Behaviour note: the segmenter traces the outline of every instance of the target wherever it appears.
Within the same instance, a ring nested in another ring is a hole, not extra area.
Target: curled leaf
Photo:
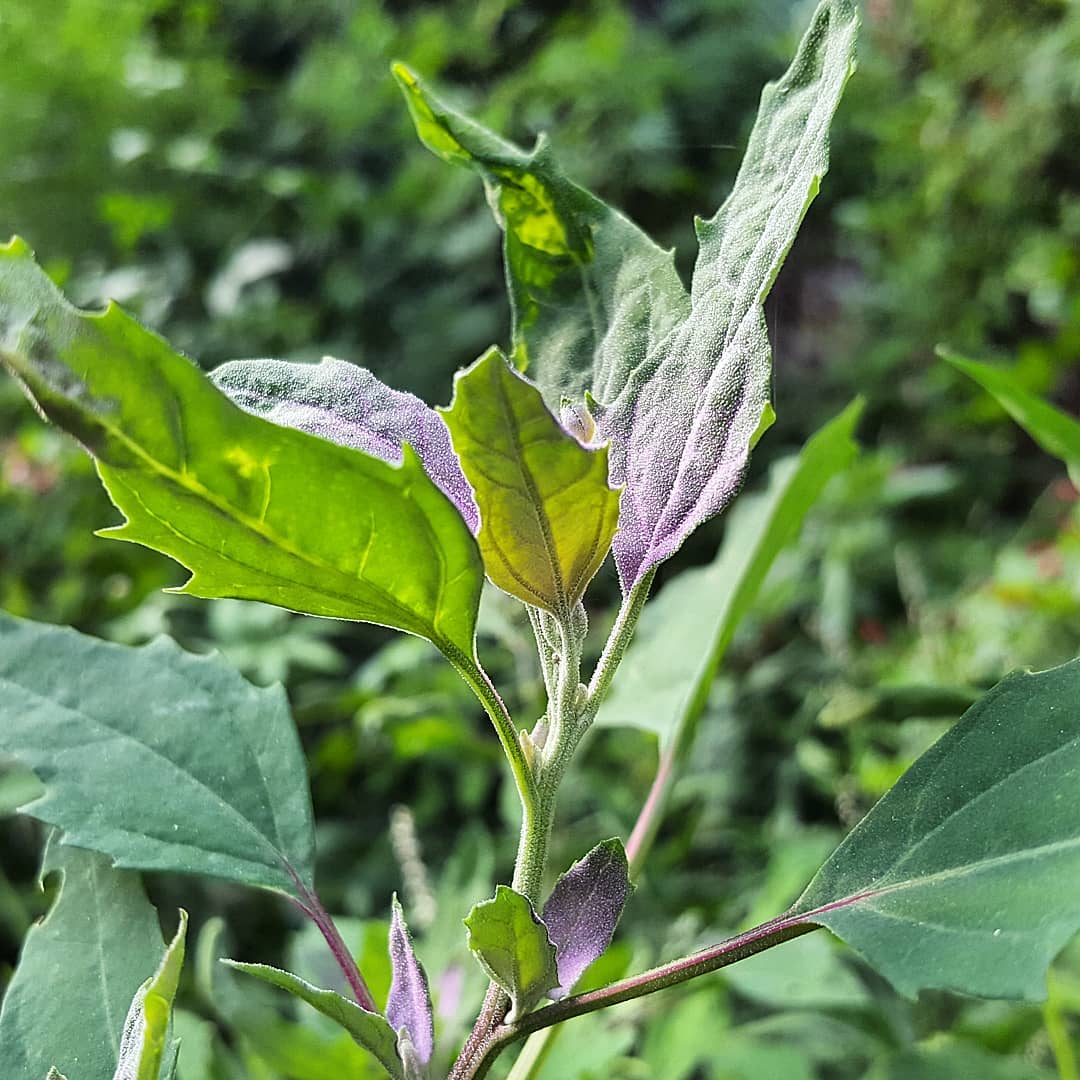
[[[421,1062],[426,1065],[431,1059],[434,1046],[433,1015],[426,974],[415,955],[408,929],[405,923],[401,906],[395,894],[393,898],[389,942],[392,971],[392,979],[386,1009],[386,1018],[396,1032],[406,1031],[411,1047]]]

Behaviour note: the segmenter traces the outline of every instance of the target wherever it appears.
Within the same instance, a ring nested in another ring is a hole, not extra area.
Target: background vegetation
[[[638,968],[782,909],[836,841],[982,690],[1015,666],[1046,667],[1076,655],[1080,638],[1080,509],[1062,468],[1039,452],[993,405],[932,354],[936,343],[1015,362],[1026,385],[1077,412],[1080,394],[1080,6],[1073,0],[867,0],[858,71],[836,121],[832,170],[770,302],[779,421],[758,449],[750,484],[858,393],[867,399],[861,461],[828,492],[796,547],[785,553],[717,681],[696,753],[603,974]],[[570,172],[689,259],[692,213],[712,213],[734,174],[762,82],[782,70],[809,11],[794,0],[377,3],[372,0],[40,0],[5,5],[0,20],[0,236],[21,233],[72,297],[87,305],[112,296],[209,367],[234,356],[345,357],[436,404],[448,401],[451,372],[508,335],[496,230],[474,180],[419,148],[387,67],[400,57],[488,123],[522,142],[547,129]],[[501,778],[496,743],[466,691],[423,642],[261,607],[165,595],[184,573],[153,553],[91,536],[115,516],[82,454],[36,418],[10,379],[0,384],[0,608],[132,643],[166,631],[191,650],[220,649],[255,682],[285,681],[309,755],[319,827],[321,888],[357,946],[376,951],[392,889],[405,891],[425,962],[449,999],[474,989],[459,918],[509,867],[515,805]],[[546,1080],[566,1078],[1022,1078],[1078,1076],[1070,1042],[1080,1030],[1080,949],[1059,961],[1046,1008],[928,996],[902,1001],[848,953],[816,935],[689,987],[572,1023],[542,1070]],[[300,1027],[192,983],[186,990],[188,1063],[182,1076],[323,1078],[306,1047],[326,1033],[305,1016]],[[627,834],[656,767],[651,735],[608,728],[591,740],[563,801],[552,864],[566,866],[600,835]],[[234,956],[322,964],[311,937],[271,900],[223,885],[155,877],[154,899],[190,908],[196,929],[217,913],[231,921]],[[35,884],[40,830],[12,814],[28,781],[0,766],[0,990],[27,926],[48,904]],[[485,656],[526,715],[538,690],[528,631],[493,594],[484,612]],[[723,521],[699,532],[674,569],[712,558]],[[242,1035],[210,1050],[222,1014]],[[596,610],[616,595],[611,573],[594,586]]]

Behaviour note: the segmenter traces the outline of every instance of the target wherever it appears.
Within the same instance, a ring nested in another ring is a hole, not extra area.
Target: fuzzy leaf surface
[[[445,423],[437,412],[415,395],[391,388],[367,370],[351,363],[327,357],[317,365],[266,359],[231,361],[211,371],[211,380],[241,408],[281,426],[301,430],[395,464],[401,464],[405,442],[415,450],[427,474],[459,510],[474,533],[480,523],[473,495],[454,453]]]
[[[1074,486],[1080,488],[1080,424],[1072,417],[1020,386],[1014,376],[999,367],[966,359],[939,346],[938,352],[940,356],[980,385],[995,398],[998,402],[1044,451],[1062,460],[1066,465]]]
[[[961,720],[908,770],[830,857],[786,918],[797,915],[829,928],[858,951],[901,992],[913,997],[922,988],[938,988],[979,996],[1036,1000],[1044,997],[1047,965],[1080,926],[1080,659],[1045,672],[1010,674],[967,711]]]
[[[555,947],[559,986],[550,991],[549,996],[556,999],[566,995],[591,963],[605,952],[611,941],[624,905],[632,889],[626,854],[620,839],[614,838],[598,844],[559,878],[543,909],[542,920]]]
[[[393,900],[389,939],[389,947],[392,969],[392,979],[386,1006],[386,1017],[394,1031],[406,1030],[413,1048],[422,1063],[427,1064],[431,1058],[434,1046],[433,1013],[426,974],[416,957],[400,904],[395,896]]]
[[[832,478],[848,467],[859,451],[853,436],[863,405],[857,400],[812,436],[796,457],[782,460],[773,466],[765,493],[742,496],[729,518],[723,542],[712,564],[682,572],[646,606],[625,661],[597,716],[597,723],[612,726],[633,726],[657,732],[663,750],[679,733],[689,746],[694,727],[719,665],[741,621],[750,610],[777,555],[798,536],[804,520]]]
[[[479,170],[505,236],[504,253],[514,315],[514,356],[518,366],[535,365],[535,377],[553,408],[562,394],[579,401],[587,392],[597,402],[596,417],[600,438],[611,440],[611,480],[624,488],[620,524],[612,546],[625,592],[651,568],[670,557],[697,526],[725,508],[742,483],[750,450],[770,421],[771,354],[762,307],[828,165],[828,131],[852,66],[858,16],[852,0],[822,0],[787,74],[764,90],[755,127],[732,192],[713,219],[698,222],[699,252],[688,297],[673,267],[672,258],[623,217],[563,177],[543,140],[528,154],[440,103],[405,68],[395,68],[421,139],[441,158]]]
[[[172,1011],[184,958],[188,914],[181,909],[178,929],[157,970],[139,989],[132,1001],[124,1026],[119,1060],[113,1080],[157,1080],[164,1074],[167,1078],[173,1070],[166,1062],[166,1046],[171,1025]]]
[[[254,599],[313,614],[381,623],[430,639],[450,656],[471,656],[483,569],[475,542],[459,512],[425,472],[415,451],[406,446],[400,466],[270,422],[241,410],[193,364],[112,304],[101,314],[81,312],[66,302],[19,239],[0,249],[0,355],[47,417],[78,438],[94,457],[109,495],[128,520],[103,535],[142,544],[169,555],[193,572],[180,591],[205,597]]]
[[[476,905],[464,921],[468,931],[468,945],[483,968],[510,996],[512,1003],[510,1018],[522,1015],[559,983],[555,948],[543,923],[526,897],[505,885],[498,885],[495,897]]]
[[[22,811],[65,830],[66,841],[106,853],[120,866],[204,874],[287,892],[296,889],[286,861],[310,888],[313,870],[314,838],[306,764],[282,688],[254,688],[219,657],[188,654],[166,637],[139,648],[107,643],[75,631],[0,615],[0,750],[34,769],[44,785],[44,795],[22,807]]]
[[[456,377],[453,403],[444,413],[458,457],[480,505],[481,526],[478,538],[488,576],[498,587],[526,602],[566,618],[605,559],[618,522],[619,494],[608,485],[608,448],[588,449],[564,429],[546,406],[538,389],[511,368],[499,350],[493,349]]]
[[[358,1044],[374,1055],[394,1080],[403,1080],[404,1073],[397,1051],[397,1038],[385,1017],[377,1013],[370,1013],[334,991],[318,988],[289,972],[265,965],[225,960],[230,967],[287,991],[308,1004],[343,1027]]]
[[[60,889],[49,913],[27,933],[18,965],[0,1006],[0,1056],[5,1080],[43,1080],[52,1066],[69,1077],[111,1077],[117,1065],[126,1010],[135,993],[160,962],[163,944],[156,913],[146,898],[138,873],[115,869],[104,856],[60,843],[55,833],[47,843],[41,874],[61,873]]]

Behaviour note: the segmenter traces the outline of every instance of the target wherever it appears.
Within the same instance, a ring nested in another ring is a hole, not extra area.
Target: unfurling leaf
[[[181,910],[178,929],[157,970],[137,991],[131,1003],[124,1026],[118,1063],[113,1080],[160,1080],[174,1003],[184,959],[188,917],[186,911]]]
[[[28,930],[18,966],[0,1004],[0,1073],[4,1080],[43,1080],[51,1066],[73,1077],[111,1078],[118,1061],[123,1018],[134,993],[160,961],[163,944],[156,912],[146,898],[138,873],[115,869],[104,856],[61,843],[56,832],[48,840],[42,864],[42,877],[56,871],[62,875],[56,898],[46,917]]]
[[[217,656],[194,656],[163,637],[140,649],[104,642],[69,629],[0,616],[0,754],[9,754],[37,771],[45,792],[21,811],[64,829],[67,841],[107,853],[120,866],[203,874],[286,892],[296,892],[289,865],[310,888],[313,871],[314,839],[305,761],[282,688],[256,689]]]
[[[978,996],[1033,999],[1045,997],[1045,969],[1080,926],[1080,659],[1041,673],[1013,673],[991,690],[901,778],[831,856],[789,914],[827,927],[856,949],[902,993],[913,996],[922,988],[939,988]]]
[[[406,446],[400,466],[270,422],[241,410],[194,365],[113,305],[99,315],[71,307],[36,264],[26,245],[16,239],[0,250],[0,355],[49,418],[78,438],[97,460],[99,475],[127,522],[103,534],[166,552],[193,572],[181,591],[201,596],[256,599],[312,614],[380,623],[430,639],[453,659],[474,657],[474,630],[483,570],[476,544],[461,514],[425,472],[415,451]]]
[[[480,523],[472,492],[451,446],[449,433],[440,415],[415,395],[388,387],[363,367],[326,357],[318,365],[272,360],[248,360],[227,362],[211,372],[211,378],[239,407],[279,425],[303,431],[399,465],[406,442],[415,450],[427,474],[452,501],[474,533]]]
[[[555,999],[566,995],[591,963],[605,952],[610,943],[623,908],[631,890],[626,853],[621,842],[614,838],[598,844],[559,878],[543,909],[542,920],[555,947],[559,985],[548,994]]]
[[[396,1032],[406,1031],[410,1043],[421,1063],[426,1064],[430,1061],[434,1046],[433,1016],[426,974],[416,958],[400,904],[395,895],[392,904],[389,944],[392,969],[392,979],[386,1009],[386,1018]]]
[[[493,349],[456,377],[453,404],[443,411],[458,457],[480,505],[481,526],[478,538],[488,577],[499,587],[522,600],[566,619],[604,560],[618,521],[620,494],[608,485],[608,447],[587,448],[566,431],[546,406],[538,389],[510,367],[499,350]]]
[[[937,351],[942,358],[967,375],[989,392],[1042,449],[1065,463],[1074,486],[1080,489],[1080,422],[1023,388],[1011,373],[998,367],[966,359],[940,346]]]
[[[385,1017],[380,1014],[369,1012],[334,991],[317,987],[289,972],[265,965],[222,960],[230,967],[287,991],[308,1004],[344,1028],[358,1044],[373,1054],[394,1080],[404,1080],[402,1065],[398,1055],[396,1035]]]
[[[763,305],[828,164],[828,129],[852,66],[857,13],[851,0],[823,0],[786,75],[763,92],[758,117],[734,189],[713,220],[698,223],[699,252],[689,297],[677,277],[670,257],[623,217],[564,177],[543,140],[528,154],[443,105],[400,65],[395,68],[421,139],[442,158],[480,171],[505,235],[505,261],[514,314],[514,359],[529,367],[553,409],[564,395],[576,401],[591,392],[599,438],[611,441],[611,480],[625,487],[613,550],[624,590],[629,590],[648,570],[670,557],[698,525],[725,508],[742,483],[749,452],[769,421],[771,362]]]
[[[559,983],[555,948],[543,923],[526,897],[506,886],[498,885],[494,898],[476,905],[464,921],[468,931],[468,944],[480,964],[511,998],[512,1010],[508,1020],[522,1015]]]

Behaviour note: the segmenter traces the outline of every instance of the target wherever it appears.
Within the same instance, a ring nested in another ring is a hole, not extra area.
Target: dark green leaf
[[[167,553],[193,572],[181,591],[201,596],[255,599],[314,614],[380,623],[429,638],[450,656],[472,657],[482,569],[475,542],[460,514],[425,472],[415,452],[407,446],[400,466],[248,414],[230,401],[198,368],[113,305],[100,315],[81,312],[69,305],[35,263],[27,246],[17,239],[0,250],[0,355],[48,417],[77,437],[97,460],[100,476],[127,522],[104,533]]]
[[[546,929],[527,898],[509,887],[499,884],[494,898],[476,905],[465,920],[470,949],[487,972],[509,995],[513,1005],[511,1017],[522,1015],[559,983],[556,961],[556,949],[550,940]]]
[[[113,868],[105,857],[60,843],[54,833],[47,846],[42,867],[43,876],[57,870],[62,876],[57,898],[49,914],[27,933],[19,963],[0,1008],[0,1054],[4,1080],[43,1080],[51,1066],[75,1078],[111,1078],[118,1062],[125,1015],[134,994],[160,962],[163,944],[156,913],[145,897],[138,874]]]
[[[368,1012],[334,991],[321,989],[290,973],[270,966],[225,960],[229,966],[287,991],[313,1007],[345,1029],[359,1045],[371,1052],[395,1080],[401,1080],[404,1075],[397,1051],[397,1038],[389,1023],[381,1014]]]
[[[253,688],[218,657],[189,655],[165,637],[139,649],[106,643],[68,629],[27,622],[0,613],[0,749],[35,769],[45,786],[45,794],[22,810],[65,830],[68,841],[105,852],[120,866],[200,873],[284,891],[296,890],[289,864],[307,885],[311,885],[314,841],[305,763],[283,690]]]
[[[608,448],[588,449],[564,430],[545,405],[539,391],[511,368],[498,349],[493,349],[456,377],[453,403],[443,413],[463,469],[474,490],[480,508],[481,526],[478,538],[488,576],[497,586],[526,602],[566,618],[607,555],[619,516],[619,494],[608,485]]]
[[[825,926],[856,948],[903,993],[913,995],[922,988],[940,988],[975,995],[1032,999],[1044,998],[1046,966],[1080,925],[1080,659],[1042,673],[1009,675],[970,709],[960,722],[913,765],[830,857],[790,913]]]
[[[1061,459],[1066,465],[1075,486],[1080,487],[1080,423],[1065,413],[1024,389],[1011,373],[990,365],[965,359],[940,346],[938,354],[987,390],[1024,430],[1048,453]]]

